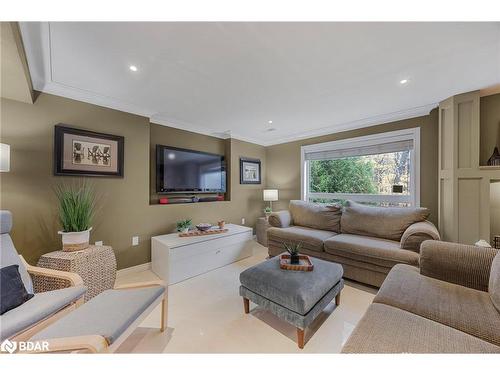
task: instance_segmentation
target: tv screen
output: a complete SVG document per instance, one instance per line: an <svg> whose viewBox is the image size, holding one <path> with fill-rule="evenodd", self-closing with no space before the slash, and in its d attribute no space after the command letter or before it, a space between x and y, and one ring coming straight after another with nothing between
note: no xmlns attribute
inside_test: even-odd
<svg viewBox="0 0 500 375"><path fill-rule="evenodd" d="M157 164L156 172L157 190L158 193L204 193L218 193L226 191L226 178L224 156L220 155L166 146L157 145L156 150L157 156L156 160Z"/></svg>

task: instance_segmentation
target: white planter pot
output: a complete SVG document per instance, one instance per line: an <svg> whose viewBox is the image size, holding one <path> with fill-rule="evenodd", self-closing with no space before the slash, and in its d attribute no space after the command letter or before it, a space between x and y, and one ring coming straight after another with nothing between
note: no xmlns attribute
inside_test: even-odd
<svg viewBox="0 0 500 375"><path fill-rule="evenodd" d="M69 232L59 231L58 234L62 235L63 251L76 251L85 249L89 247L89 242L91 227L87 230L79 232Z"/></svg>

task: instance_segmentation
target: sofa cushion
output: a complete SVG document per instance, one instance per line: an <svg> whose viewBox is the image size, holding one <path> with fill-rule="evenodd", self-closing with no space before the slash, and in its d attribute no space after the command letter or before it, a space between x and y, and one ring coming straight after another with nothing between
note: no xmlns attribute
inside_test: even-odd
<svg viewBox="0 0 500 375"><path fill-rule="evenodd" d="M496 308L500 313L500 251L495 257L492 264L490 273L489 286L488 290L491 300Z"/></svg>
<svg viewBox="0 0 500 375"><path fill-rule="evenodd" d="M86 288L82 286L78 286L35 294L33 298L16 308L7 312L0 317L0 340L3 340L16 334L28 328L34 324L48 317L65 307L69 304L79 299L86 292Z"/></svg>
<svg viewBox="0 0 500 375"><path fill-rule="evenodd" d="M341 206L335 205L327 206L305 202L300 200L292 200L290 203L289 208L294 225L308 227L316 229L325 230L336 232L340 232L340 223L342 212Z"/></svg>
<svg viewBox="0 0 500 375"><path fill-rule="evenodd" d="M281 243L300 243L304 249L307 249L312 251L323 252L323 241L337 234L331 231L327 231L298 226L292 226L285 228L280 228L272 227L267 230L268 241Z"/></svg>
<svg viewBox="0 0 500 375"><path fill-rule="evenodd" d="M396 264L403 263L414 265L418 265L419 259L419 255L413 251L400 249L399 242L372 237L368 237L349 234L340 234L326 240L324 243L325 252L330 254L352 259L381 266L390 268Z"/></svg>
<svg viewBox="0 0 500 375"><path fill-rule="evenodd" d="M319 301L334 287L341 281L343 273L342 267L338 264L313 258L314 272L305 272L289 271L281 269L279 265L279 256L265 261L247 269L240 274L240 281L242 286L255 293L267 299L301 315L306 315L314 306Z"/></svg>
<svg viewBox="0 0 500 375"><path fill-rule="evenodd" d="M377 303L373 303L358 324L342 349L342 353L500 353L500 347L494 345L450 327L394 307Z"/></svg>
<svg viewBox="0 0 500 375"><path fill-rule="evenodd" d="M147 310L156 299L163 295L165 288L162 286L147 287L134 289L112 290L106 290L71 313L67 315L38 333L31 339L32 341L75 336L98 335L103 336L110 346L143 312Z"/></svg>
<svg viewBox="0 0 500 375"><path fill-rule="evenodd" d="M378 207L359 204L352 201L347 201L341 219L341 232L344 233L383 238L399 242L405 230L412 224L417 222L426 220L429 215L429 210L425 208L408 208Z"/></svg>
<svg viewBox="0 0 500 375"><path fill-rule="evenodd" d="M405 265L397 265L390 272L375 298L374 302L388 305L399 308L451 327L494 344L500 346L500 312L495 309L487 292L480 291L421 275L418 268Z"/></svg>
<svg viewBox="0 0 500 375"><path fill-rule="evenodd" d="M0 315L2 315L8 311L13 309L21 305L33 297L33 294L28 294L19 273L19 265L11 265L6 267L0 268Z"/></svg>

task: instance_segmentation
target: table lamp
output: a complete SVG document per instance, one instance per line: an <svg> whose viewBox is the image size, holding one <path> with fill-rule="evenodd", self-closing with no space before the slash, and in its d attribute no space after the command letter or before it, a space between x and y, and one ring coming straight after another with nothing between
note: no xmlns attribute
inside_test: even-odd
<svg viewBox="0 0 500 375"><path fill-rule="evenodd" d="M276 189L264 189L263 192L263 200L269 202L271 211L272 211L272 202L274 201L278 201L278 190Z"/></svg>
<svg viewBox="0 0 500 375"><path fill-rule="evenodd" d="M10 146L6 144L0 143L0 172L9 172L10 170Z"/></svg>

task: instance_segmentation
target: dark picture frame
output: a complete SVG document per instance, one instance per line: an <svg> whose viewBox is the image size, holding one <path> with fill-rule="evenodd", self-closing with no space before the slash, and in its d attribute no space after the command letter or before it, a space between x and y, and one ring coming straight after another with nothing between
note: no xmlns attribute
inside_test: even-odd
<svg viewBox="0 0 500 375"><path fill-rule="evenodd" d="M261 163L260 159L257 159L240 157L240 184L261 184Z"/></svg>
<svg viewBox="0 0 500 375"><path fill-rule="evenodd" d="M124 137L120 136L80 129L71 127L64 124L56 124L54 132L54 175L65 176L111 177L117 177L122 178L124 175Z"/></svg>

